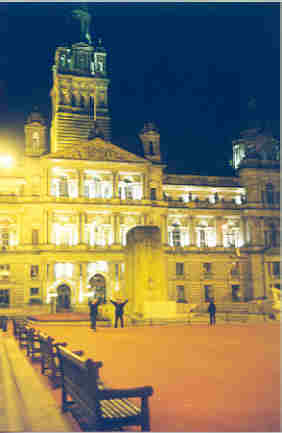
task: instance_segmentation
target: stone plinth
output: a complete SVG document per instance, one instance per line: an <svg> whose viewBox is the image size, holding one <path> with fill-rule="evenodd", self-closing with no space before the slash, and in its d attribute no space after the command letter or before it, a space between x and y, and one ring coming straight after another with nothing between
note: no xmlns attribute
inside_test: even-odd
<svg viewBox="0 0 282 433"><path fill-rule="evenodd" d="M143 316L145 302L153 303L157 301L160 303L167 301L167 282L165 270L165 260L161 240L161 235L159 227L155 226L136 226L127 233L126 262L126 268L125 272L126 278L126 292L130 301L128 307L131 314L135 314Z"/></svg>
<svg viewBox="0 0 282 433"><path fill-rule="evenodd" d="M144 304L144 318L164 318L175 317L177 313L177 305L175 301L161 301L163 302L155 301L145 301Z"/></svg>

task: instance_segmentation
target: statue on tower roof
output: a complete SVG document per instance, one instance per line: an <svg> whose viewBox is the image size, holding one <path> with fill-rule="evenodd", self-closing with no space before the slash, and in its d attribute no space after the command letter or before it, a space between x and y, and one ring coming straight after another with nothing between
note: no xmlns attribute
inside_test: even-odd
<svg viewBox="0 0 282 433"><path fill-rule="evenodd" d="M87 41L90 46L92 43L91 39L90 30L91 16L88 11L88 7L83 5L79 8L72 11L72 17L79 20L80 21L80 25L81 41Z"/></svg>

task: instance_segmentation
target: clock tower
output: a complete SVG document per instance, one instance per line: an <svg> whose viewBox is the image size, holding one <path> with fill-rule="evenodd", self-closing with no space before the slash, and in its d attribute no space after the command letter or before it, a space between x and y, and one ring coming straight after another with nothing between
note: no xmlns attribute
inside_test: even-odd
<svg viewBox="0 0 282 433"><path fill-rule="evenodd" d="M73 17L79 19L81 25L80 40L69 47L58 47L55 54L55 60L53 68L53 86L51 92L52 106L51 153L62 153L73 150L81 141L88 139L95 124L105 140L111 141L111 121L108 103L108 94L109 80L107 76L106 51L100 38L96 46L92 45L90 34L90 25L91 15L82 8L74 11Z"/></svg>

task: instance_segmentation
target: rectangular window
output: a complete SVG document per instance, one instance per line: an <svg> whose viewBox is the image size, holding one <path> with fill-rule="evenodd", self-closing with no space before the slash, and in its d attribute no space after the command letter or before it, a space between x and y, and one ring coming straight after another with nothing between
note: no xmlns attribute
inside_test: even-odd
<svg viewBox="0 0 282 433"><path fill-rule="evenodd" d="M0 289L0 307L3 306L8 306L10 303L10 298L9 289Z"/></svg>
<svg viewBox="0 0 282 433"><path fill-rule="evenodd" d="M8 247L10 243L9 240L10 237L9 234L8 230L5 229L0 232L0 246L4 249Z"/></svg>
<svg viewBox="0 0 282 433"><path fill-rule="evenodd" d="M273 262L272 265L272 274L275 276L280 276L280 262Z"/></svg>
<svg viewBox="0 0 282 433"><path fill-rule="evenodd" d="M32 245L38 245L39 243L39 230L37 229L32 229Z"/></svg>
<svg viewBox="0 0 282 433"><path fill-rule="evenodd" d="M177 262L176 265L176 275L184 275L184 263L181 262Z"/></svg>
<svg viewBox="0 0 282 433"><path fill-rule="evenodd" d="M119 280L119 265L117 262L115 265L115 279L118 280Z"/></svg>
<svg viewBox="0 0 282 433"><path fill-rule="evenodd" d="M232 262L231 271L231 276L234 277L239 277L240 273L239 262L234 262L233 264Z"/></svg>
<svg viewBox="0 0 282 433"><path fill-rule="evenodd" d="M156 192L156 188L151 188L150 193L150 198L151 200L155 200L157 199Z"/></svg>
<svg viewBox="0 0 282 433"><path fill-rule="evenodd" d="M212 263L203 263L203 267L204 273L211 273L212 269Z"/></svg>
<svg viewBox="0 0 282 433"><path fill-rule="evenodd" d="M37 279L39 275L39 265L31 265L30 272L30 278L33 279Z"/></svg>
<svg viewBox="0 0 282 433"><path fill-rule="evenodd" d="M4 265L0 265L0 280L8 280L10 275L10 265L8 264L2 264Z"/></svg>
<svg viewBox="0 0 282 433"><path fill-rule="evenodd" d="M34 296L39 295L39 288L37 287L33 288L35 287L31 288L30 289L30 296Z"/></svg>
<svg viewBox="0 0 282 433"><path fill-rule="evenodd" d="M177 297L176 302L186 302L185 296L185 292L184 287L183 285L179 285L177 286L176 287Z"/></svg>
<svg viewBox="0 0 282 433"><path fill-rule="evenodd" d="M207 246L207 240L206 231L204 230L200 230L199 233L199 237L200 243L199 241L200 245L198 246L203 247Z"/></svg>
<svg viewBox="0 0 282 433"><path fill-rule="evenodd" d="M205 296L205 302L210 302L213 298L214 300L213 293L213 287L210 285L206 285L204 286Z"/></svg>
<svg viewBox="0 0 282 433"><path fill-rule="evenodd" d="M240 295L240 286L238 285L232 285L232 301L235 302L239 302L241 300Z"/></svg>

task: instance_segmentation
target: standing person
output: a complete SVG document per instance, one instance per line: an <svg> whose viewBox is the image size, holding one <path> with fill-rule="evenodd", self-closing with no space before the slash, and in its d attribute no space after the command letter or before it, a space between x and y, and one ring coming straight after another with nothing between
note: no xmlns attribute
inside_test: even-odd
<svg viewBox="0 0 282 433"><path fill-rule="evenodd" d="M110 300L110 301L115 307L115 323L114 327L117 328L118 326L118 320L120 320L121 325L122 329L124 327L123 314L124 306L127 304L128 300L128 298L126 301L122 302L122 298L117 298L117 300L116 301Z"/></svg>
<svg viewBox="0 0 282 433"><path fill-rule="evenodd" d="M96 330L96 322L98 311L98 306L100 305L101 301L101 299L100 298L96 298L89 302L90 312L91 327L95 332Z"/></svg>
<svg viewBox="0 0 282 433"><path fill-rule="evenodd" d="M208 311L210 315L210 326L215 325L216 321L216 307L214 302L212 298L210 301L210 303L208 309Z"/></svg>

